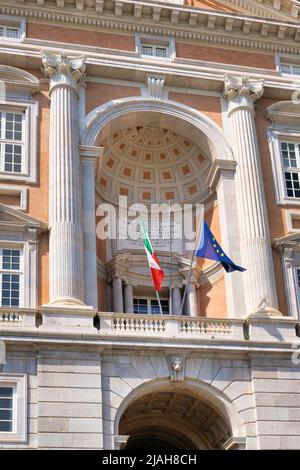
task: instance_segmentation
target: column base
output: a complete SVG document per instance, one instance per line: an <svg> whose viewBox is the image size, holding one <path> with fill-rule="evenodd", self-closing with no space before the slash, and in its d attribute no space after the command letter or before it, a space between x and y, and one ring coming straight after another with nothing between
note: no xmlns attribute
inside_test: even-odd
<svg viewBox="0 0 300 470"><path fill-rule="evenodd" d="M79 308L94 309L92 308L94 307L88 306L83 302L78 299L70 297L63 297L61 298L55 299L47 304L43 306L48 307L46 306L52 307L73 308Z"/></svg>
<svg viewBox="0 0 300 470"><path fill-rule="evenodd" d="M281 317L283 316L281 312L278 310L271 307L265 307L267 306L263 307L262 307L255 311L251 313L246 317L249 318L264 318Z"/></svg>

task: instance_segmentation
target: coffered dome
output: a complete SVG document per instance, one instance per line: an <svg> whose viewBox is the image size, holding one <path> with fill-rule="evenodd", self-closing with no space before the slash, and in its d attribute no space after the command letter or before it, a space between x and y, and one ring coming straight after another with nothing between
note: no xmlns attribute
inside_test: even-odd
<svg viewBox="0 0 300 470"><path fill-rule="evenodd" d="M141 202L145 204L153 202L174 201L178 202L201 201L206 192L204 181L209 167L209 161L198 147L185 137L164 128L152 127L134 127L117 131L108 136L101 144L104 149L102 166L99 174L98 189L105 200L117 202L119 195L127 196L131 202Z"/></svg>

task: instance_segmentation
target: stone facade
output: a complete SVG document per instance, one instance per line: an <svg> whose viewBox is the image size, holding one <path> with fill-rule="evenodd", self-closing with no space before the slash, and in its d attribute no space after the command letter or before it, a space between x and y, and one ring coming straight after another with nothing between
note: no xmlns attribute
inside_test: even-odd
<svg viewBox="0 0 300 470"><path fill-rule="evenodd" d="M300 224L300 202L299 9L291 0L271 6L267 1L227 0L216 2L143 2L94 0L86 1L0 1L0 104L1 120L0 147L0 449L134 449L152 445L165 449L300 449ZM138 241L118 239L103 240L101 203L117 207L120 195L131 203L203 204L205 219L227 254L248 271L226 274L219 262L197 259L189 275L191 256L182 240L153 241L166 275L161 294L170 315L153 314L155 298L143 248ZM142 299L144 311L136 311Z"/></svg>

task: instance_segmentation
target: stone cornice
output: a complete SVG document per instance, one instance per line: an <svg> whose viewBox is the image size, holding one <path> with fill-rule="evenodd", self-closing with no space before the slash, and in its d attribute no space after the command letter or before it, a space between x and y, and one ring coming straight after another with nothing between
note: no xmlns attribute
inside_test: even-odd
<svg viewBox="0 0 300 470"><path fill-rule="evenodd" d="M295 233L280 238L276 238L272 240L272 246L280 251L285 248L288 247L300 249L300 235L299 233Z"/></svg>
<svg viewBox="0 0 300 470"><path fill-rule="evenodd" d="M267 110L267 118L274 124L289 124L292 126L300 126L300 101L281 101L270 106ZM297 97L299 100L300 93L299 91Z"/></svg>
<svg viewBox="0 0 300 470"><path fill-rule="evenodd" d="M223 4L233 7L235 7L253 15L261 16L267 18L278 18L287 20L292 21L297 21L300 16L300 6L299 2L292 0L272 0L272 4L267 0L222 0Z"/></svg>
<svg viewBox="0 0 300 470"><path fill-rule="evenodd" d="M203 10L182 6L152 2L109 1L105 0L97 1L95 8L84 9L84 2L77 2L72 5L68 5L68 9L55 6L47 1L36 0L29 4L25 3L21 0L15 0L8 2L3 1L0 7L0 13L21 16L34 21L41 21L73 26L108 29L121 32L140 32L175 37L183 39L200 41L221 46L254 48L276 52L289 52L294 53L290 46L298 47L300 39L300 25L296 22L286 22L270 19L256 18L240 14ZM58 5L64 5L63 1Z"/></svg>
<svg viewBox="0 0 300 470"><path fill-rule="evenodd" d="M275 70L268 70L249 67L200 61L194 61L182 59L174 62L164 61L153 61L146 62L134 53L130 53L126 56L121 54L118 51L90 48L53 42L51 46L47 42L47 49L57 54L62 50L67 52L70 56L86 55L87 81L96 76L131 81L135 87L138 83L144 84L147 74L166 75L166 86L186 87L186 78L193 78L193 88L201 90L213 90L222 93L224 86L224 74L234 71L235 75L247 75L254 80L265 79L265 96L288 101L295 89L294 76L290 77L283 76ZM46 44L41 41L37 42L33 40L30 42L14 44L6 43L0 37L0 62L5 61L7 65L23 68L25 58L29 69L40 70L42 57L41 51ZM297 53L300 53L300 45Z"/></svg>

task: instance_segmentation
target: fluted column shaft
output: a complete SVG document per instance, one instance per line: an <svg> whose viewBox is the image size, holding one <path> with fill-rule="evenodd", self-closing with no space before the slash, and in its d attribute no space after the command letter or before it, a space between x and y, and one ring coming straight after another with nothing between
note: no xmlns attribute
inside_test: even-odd
<svg viewBox="0 0 300 470"><path fill-rule="evenodd" d="M50 275L50 303L74 305L84 305L83 268L82 208L79 152L78 147L79 141L78 118L78 101L77 86L78 80L82 77L84 70L83 62L74 62L63 55L57 56L43 55L43 63L46 74L50 79L50 94L51 98L50 115L50 128L49 183L49 226L50 230L49 249Z"/></svg>
<svg viewBox="0 0 300 470"><path fill-rule="evenodd" d="M259 150L254 117L254 101L261 97L263 92L263 82L250 82L246 76L239 79L228 77L225 80L225 95L229 101L229 110L228 114L232 127L232 143L235 159L237 161L236 180L242 265L248 270L243 275L245 290L245 306L247 315L263 308L277 309L278 305L276 290L272 253L261 167Z"/></svg>

